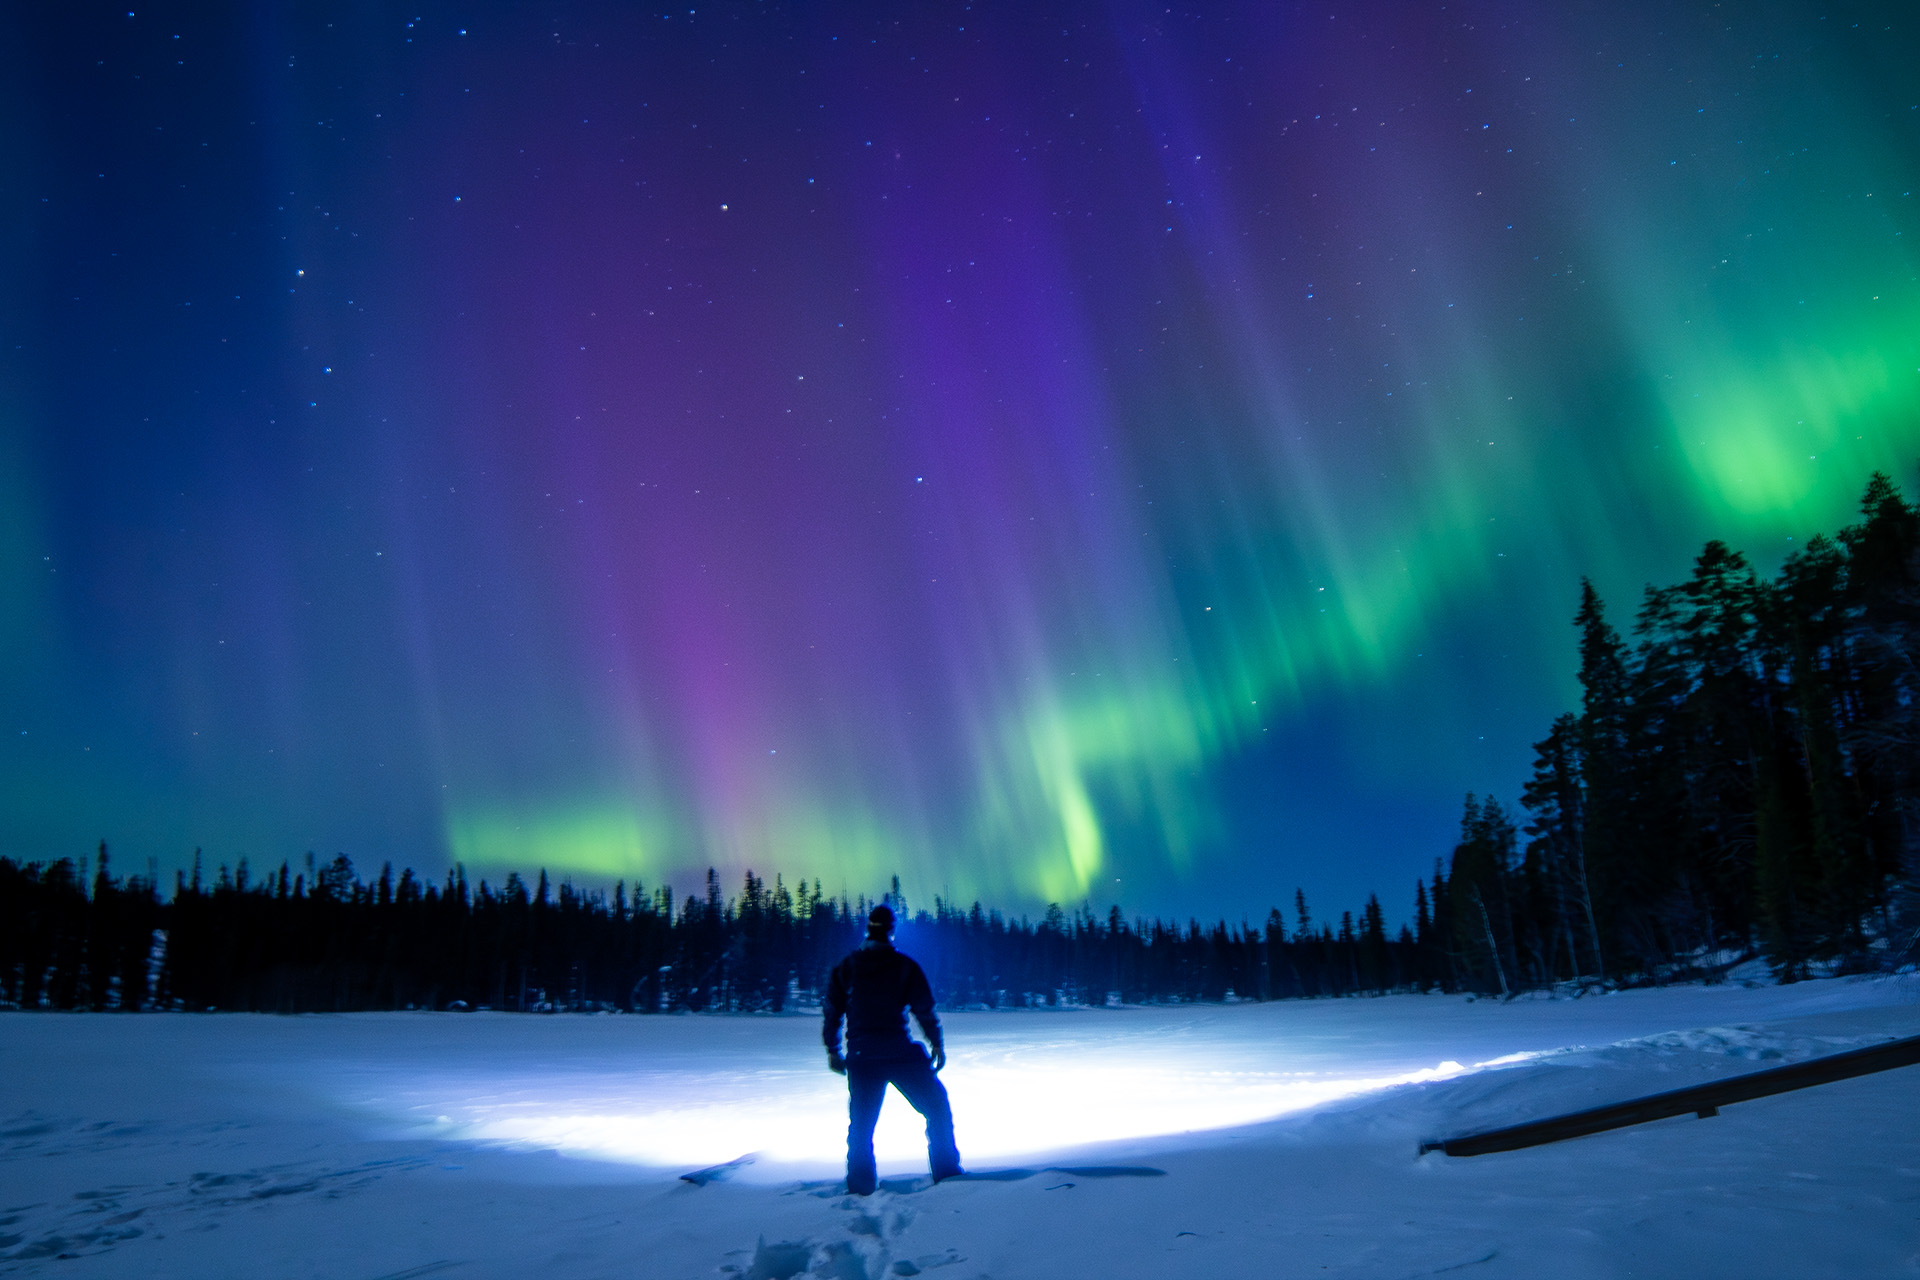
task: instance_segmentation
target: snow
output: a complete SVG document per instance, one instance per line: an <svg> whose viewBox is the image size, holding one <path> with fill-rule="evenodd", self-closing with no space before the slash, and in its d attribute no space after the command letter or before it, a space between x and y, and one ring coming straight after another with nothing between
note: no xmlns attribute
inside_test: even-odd
<svg viewBox="0 0 1920 1280"><path fill-rule="evenodd" d="M1205 1006L948 1014L949 1081L963 1156L980 1177L928 1188L917 1116L891 1096L880 1132L883 1191L864 1201L838 1191L845 1086L826 1070L812 1017L650 1017L425 1013L329 1016L0 1014L0 1272L62 1276L571 1277L990 1277L1195 1276L1891 1276L1920 1274L1920 1068L1908 1068L1562 1144L1470 1159L1414 1155L1420 1139L1470 1133L1920 1032L1920 976L1762 986L1686 987L1506 1003L1426 996ZM749 1157L694 1186L676 1175Z"/></svg>

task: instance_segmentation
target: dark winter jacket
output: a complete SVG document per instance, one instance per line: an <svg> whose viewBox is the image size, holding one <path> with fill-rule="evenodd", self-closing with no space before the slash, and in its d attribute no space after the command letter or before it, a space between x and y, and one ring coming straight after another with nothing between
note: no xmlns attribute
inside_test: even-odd
<svg viewBox="0 0 1920 1280"><path fill-rule="evenodd" d="M847 1056L852 1059L877 1059L915 1056L919 1052L908 1035L905 1010L910 1009L933 1051L942 1050L942 1034L927 978L919 965L885 940L870 939L833 968L824 1002L823 1040L829 1051L839 1051L843 1017L847 1025Z"/></svg>

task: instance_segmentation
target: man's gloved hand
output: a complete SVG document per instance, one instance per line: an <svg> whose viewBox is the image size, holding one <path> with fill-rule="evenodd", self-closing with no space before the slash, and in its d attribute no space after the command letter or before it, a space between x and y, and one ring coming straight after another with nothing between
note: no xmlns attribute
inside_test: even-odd
<svg viewBox="0 0 1920 1280"><path fill-rule="evenodd" d="M943 1069L947 1061L943 1046L935 1046L931 1052L930 1063L932 1071L937 1074Z"/></svg>
<svg viewBox="0 0 1920 1280"><path fill-rule="evenodd" d="M832 1072L842 1075L846 1074L847 1068L846 1060L838 1049L829 1049L827 1057L827 1065Z"/></svg>

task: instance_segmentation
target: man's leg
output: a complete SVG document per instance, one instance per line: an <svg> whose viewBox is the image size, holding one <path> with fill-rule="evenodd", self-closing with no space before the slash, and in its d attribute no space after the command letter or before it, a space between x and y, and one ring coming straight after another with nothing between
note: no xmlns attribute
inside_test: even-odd
<svg viewBox="0 0 1920 1280"><path fill-rule="evenodd" d="M873 1146L873 1134L881 1109L888 1080L886 1070L850 1061L847 1073L849 1096L849 1122L847 1144L847 1185L850 1193L862 1195L871 1194L876 1185L877 1175Z"/></svg>
<svg viewBox="0 0 1920 1280"><path fill-rule="evenodd" d="M936 1181L963 1172L954 1137L952 1116L947 1092L927 1061L922 1059L898 1063L890 1073L891 1082L925 1120L931 1172Z"/></svg>

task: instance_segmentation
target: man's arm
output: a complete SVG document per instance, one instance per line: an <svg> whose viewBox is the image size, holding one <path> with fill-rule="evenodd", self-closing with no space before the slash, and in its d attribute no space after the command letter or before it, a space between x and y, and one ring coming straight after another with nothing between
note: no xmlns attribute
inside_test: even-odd
<svg viewBox="0 0 1920 1280"><path fill-rule="evenodd" d="M832 969L823 1005L822 1039L827 1052L829 1069L842 1074L846 1068L841 1052L841 1023L845 1016L848 993L844 962Z"/></svg>
<svg viewBox="0 0 1920 1280"><path fill-rule="evenodd" d="M930 986L922 968L909 957L904 957L908 966L906 989L907 1004L927 1040L935 1072L943 1068L946 1061L942 1029L935 1010Z"/></svg>

